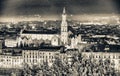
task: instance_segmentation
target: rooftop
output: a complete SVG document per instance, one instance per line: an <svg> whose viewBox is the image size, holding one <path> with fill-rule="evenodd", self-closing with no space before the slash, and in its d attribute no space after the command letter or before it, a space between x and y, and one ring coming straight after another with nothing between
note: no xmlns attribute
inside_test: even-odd
<svg viewBox="0 0 120 76"><path fill-rule="evenodd" d="M44 46L42 47L25 47L21 49L26 50L33 50L46 51L55 51L59 50L64 46Z"/></svg>
<svg viewBox="0 0 120 76"><path fill-rule="evenodd" d="M109 52L116 53L120 53L120 45L111 45L113 44L109 45L100 44L94 47L99 48L97 50L93 50L93 52ZM92 52L90 50L86 50L86 52ZM109 50L105 50L105 48L107 49ZM107 47L106 48L106 46L107 46Z"/></svg>
<svg viewBox="0 0 120 76"><path fill-rule="evenodd" d="M42 46L34 47L21 47L23 48L17 47L4 47L1 49L9 51L13 50L13 51L26 50L45 50L43 51L48 50L60 50L60 49L64 47L62 46L58 46L46 45L40 45Z"/></svg>
<svg viewBox="0 0 120 76"><path fill-rule="evenodd" d="M60 33L56 30L42 30L44 31L40 30L23 30L23 32L21 33L26 34L57 34Z"/></svg>

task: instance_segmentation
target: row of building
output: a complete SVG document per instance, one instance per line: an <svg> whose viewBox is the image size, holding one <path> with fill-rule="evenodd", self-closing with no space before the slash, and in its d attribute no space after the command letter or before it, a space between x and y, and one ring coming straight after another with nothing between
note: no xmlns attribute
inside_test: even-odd
<svg viewBox="0 0 120 76"><path fill-rule="evenodd" d="M78 52L75 48L73 52L73 49L65 50L65 47L61 46L55 46L57 47L53 46L55 47L51 46L43 46L41 47L32 47L16 48L7 48L9 47L2 49L2 53L0 55L0 67L3 68L23 68L25 63L29 64L30 66L35 65L41 65L45 63L43 62L48 62L49 66L50 66L55 62L53 61L57 58L55 57L59 57L62 61L68 61L69 65L70 64L73 62L67 60L70 60L73 54L73 53L77 53Z"/></svg>
<svg viewBox="0 0 120 76"><path fill-rule="evenodd" d="M80 51L77 49L65 49L65 47L61 46L55 46L57 47L49 46L46 46L42 47L26 47L19 49L21 48L4 48L2 54L0 54L0 67L3 68L23 68L25 63L29 64L30 66L35 65L42 65L45 63L43 62L48 62L49 66L50 66L54 63L54 59L55 61L56 57L58 57L63 61L71 65L73 62L73 60L74 54L78 54ZM118 71L120 71L120 53L116 52L81 52L82 56L87 59L91 59L91 58L96 60L100 60L100 59L104 60L109 59L114 65L113 67Z"/></svg>

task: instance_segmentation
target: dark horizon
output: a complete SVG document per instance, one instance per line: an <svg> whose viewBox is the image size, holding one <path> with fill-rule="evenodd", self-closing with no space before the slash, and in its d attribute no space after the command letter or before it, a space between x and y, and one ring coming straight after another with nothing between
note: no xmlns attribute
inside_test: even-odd
<svg viewBox="0 0 120 76"><path fill-rule="evenodd" d="M25 15L23 16L32 15L38 14L41 15L58 15L62 13L63 7L66 7L68 15L69 14L73 14L77 15L82 14L120 14L120 1L118 0L1 0L0 3L0 16L18 16Z"/></svg>

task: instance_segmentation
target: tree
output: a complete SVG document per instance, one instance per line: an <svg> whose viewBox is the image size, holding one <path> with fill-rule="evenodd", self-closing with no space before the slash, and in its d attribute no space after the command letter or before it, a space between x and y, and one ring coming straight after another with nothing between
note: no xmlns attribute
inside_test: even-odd
<svg viewBox="0 0 120 76"><path fill-rule="evenodd" d="M63 61L58 57L56 57L51 67L48 64L48 62L44 62L44 64L39 66L37 65L33 65L31 68L28 64L24 64L24 67L23 71L24 75L22 76L106 76L104 75L111 76L116 76L115 71L115 69L111 66L112 64L110 60L108 59L105 60L101 59L96 60L92 58L90 58L86 59L85 57L78 53L78 55L72 55L75 57L72 59L75 59L73 64L70 67L69 64Z"/></svg>
<svg viewBox="0 0 120 76"><path fill-rule="evenodd" d="M32 74L31 67L26 63L24 63L24 65L23 72L22 72L24 76L32 76Z"/></svg>

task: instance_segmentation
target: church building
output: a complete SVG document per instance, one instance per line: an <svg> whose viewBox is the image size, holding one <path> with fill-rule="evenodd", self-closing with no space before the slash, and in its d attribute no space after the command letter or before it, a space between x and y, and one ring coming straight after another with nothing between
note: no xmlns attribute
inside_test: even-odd
<svg viewBox="0 0 120 76"><path fill-rule="evenodd" d="M66 16L67 18L67 16L65 8L64 7L62 16L61 29L61 33L52 32L52 30L50 31L46 31L32 30L22 30L20 34L20 36L18 40L18 45L23 44L23 45L28 44L29 45L31 43L37 43L33 41L42 42L48 42L52 45L54 46L63 45L67 45L68 43L68 26L66 18L67 20Z"/></svg>
<svg viewBox="0 0 120 76"><path fill-rule="evenodd" d="M9 47L14 47L18 46L17 47L21 46L23 47L28 46L37 47L43 43L48 44L54 46L58 46L62 45L68 48L77 48L79 42L80 44L81 40L81 35L76 35L70 38L69 35L71 34L69 33L70 29L68 29L68 25L67 18L66 10L64 7L63 10L61 23L60 27L61 26L60 32L58 32L51 30L41 30L43 31L34 29L29 30L25 29L22 29L19 36L17 37L15 38L17 39L11 39L13 40L8 39L8 41L6 38L5 43L6 45L4 46Z"/></svg>

